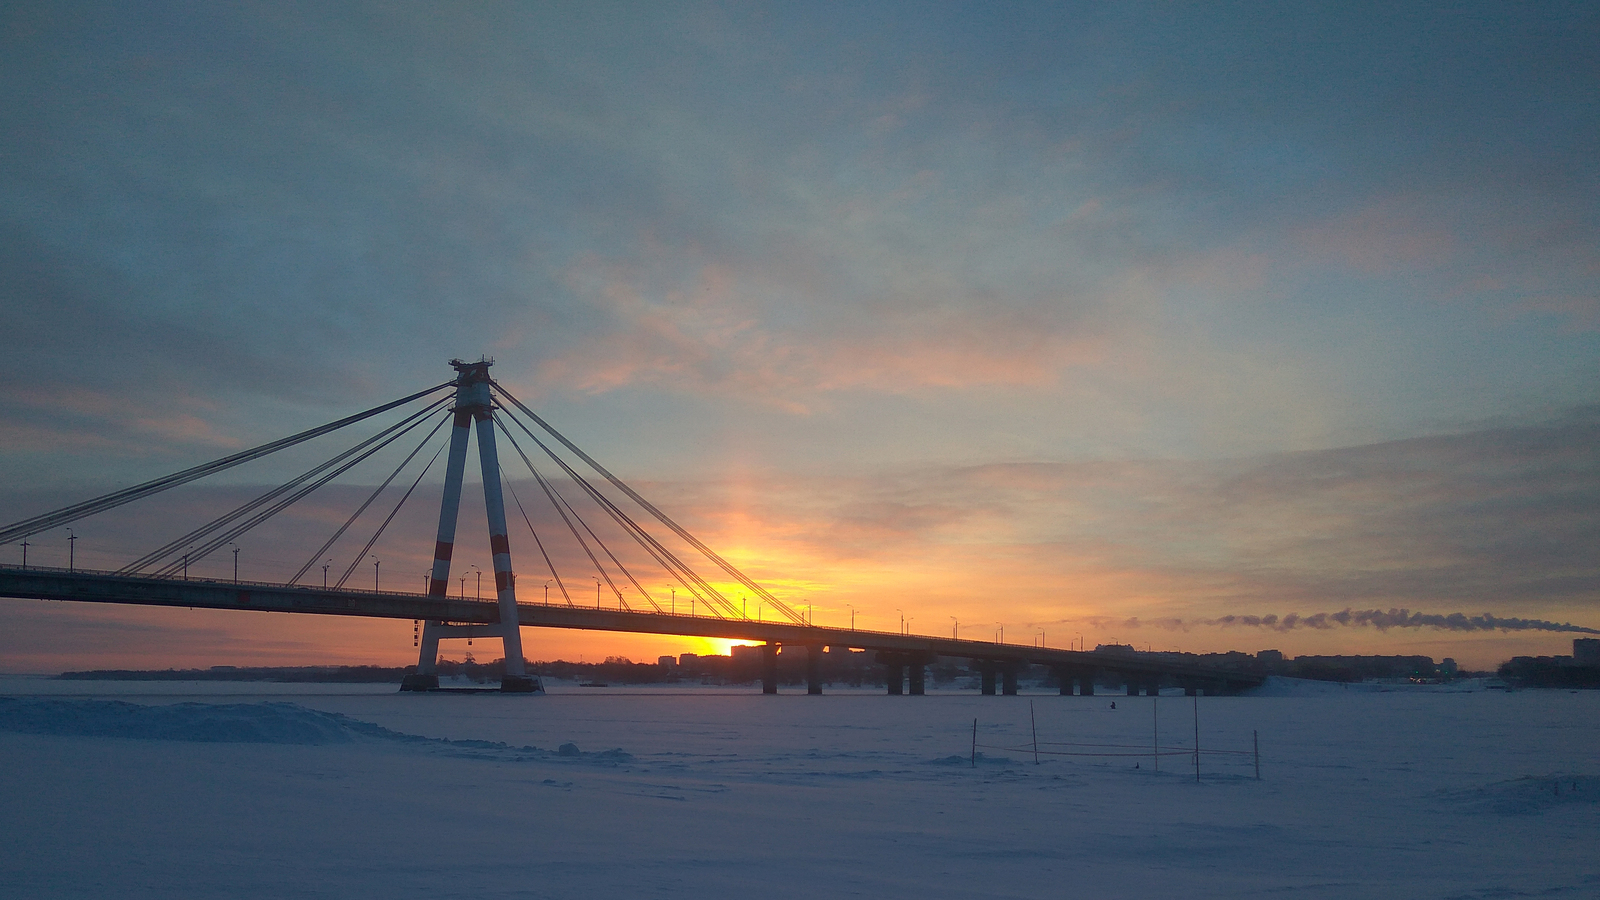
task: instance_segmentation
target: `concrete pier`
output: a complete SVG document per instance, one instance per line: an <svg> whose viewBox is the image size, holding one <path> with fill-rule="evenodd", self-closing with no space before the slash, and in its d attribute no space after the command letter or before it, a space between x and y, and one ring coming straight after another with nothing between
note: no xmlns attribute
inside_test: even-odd
<svg viewBox="0 0 1600 900"><path fill-rule="evenodd" d="M1007 665L1002 668L1002 690L1004 695L1009 696L1014 696L1018 694L1018 672L1016 667Z"/></svg>
<svg viewBox="0 0 1600 900"><path fill-rule="evenodd" d="M777 660L779 645L772 643L762 644L762 688L764 694L778 694Z"/></svg>
<svg viewBox="0 0 1600 900"><path fill-rule="evenodd" d="M824 645L816 644L808 644L807 649L806 674L808 695L822 695L821 666L821 660L824 650Z"/></svg>
<svg viewBox="0 0 1600 900"><path fill-rule="evenodd" d="M892 695L902 695L904 691L905 667L898 664L891 664L886 666L887 694Z"/></svg>
<svg viewBox="0 0 1600 900"><path fill-rule="evenodd" d="M996 670L994 665L990 663L983 663L978 666L981 678L981 694L991 696L996 694Z"/></svg>
<svg viewBox="0 0 1600 900"><path fill-rule="evenodd" d="M912 663L909 667L909 694L919 696L925 694L925 666L919 663Z"/></svg>

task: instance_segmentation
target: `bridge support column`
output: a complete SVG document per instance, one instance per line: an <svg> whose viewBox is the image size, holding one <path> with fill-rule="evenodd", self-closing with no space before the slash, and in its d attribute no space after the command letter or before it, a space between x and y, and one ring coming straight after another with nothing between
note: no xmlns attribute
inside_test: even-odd
<svg viewBox="0 0 1600 900"><path fill-rule="evenodd" d="M979 665L979 669L981 678L981 694L991 696L996 694L996 671L995 666L991 663L984 663Z"/></svg>
<svg viewBox="0 0 1600 900"><path fill-rule="evenodd" d="M1158 676L1152 676L1146 684L1145 691L1147 696L1154 697L1159 697L1160 691L1160 681Z"/></svg>
<svg viewBox="0 0 1600 900"><path fill-rule="evenodd" d="M1018 672L1015 666L1008 665L1002 668L1002 690L1004 695L1009 696L1014 696L1018 694Z"/></svg>
<svg viewBox="0 0 1600 900"><path fill-rule="evenodd" d="M778 694L777 658L779 646L772 643L762 645L762 684L763 694Z"/></svg>
<svg viewBox="0 0 1600 900"><path fill-rule="evenodd" d="M887 664L886 669L887 695L902 695L904 691L905 666L898 664Z"/></svg>
<svg viewBox="0 0 1600 900"><path fill-rule="evenodd" d="M447 596L468 442L476 421L480 461L499 614L497 632L504 646L502 691L528 693L541 690L537 680L527 676L520 636L520 628L496 447L487 360L469 364L453 359L452 364L457 372L454 418L431 575L428 587L429 597L440 598ZM438 639L446 630L444 624L429 621L424 628L416 677L407 678L401 687L406 690L425 690L437 687Z"/></svg>
<svg viewBox="0 0 1600 900"><path fill-rule="evenodd" d="M1129 696L1139 696L1139 682L1132 676L1128 676L1125 681L1126 694Z"/></svg>
<svg viewBox="0 0 1600 900"><path fill-rule="evenodd" d="M822 695L821 662L825 646L818 644L809 644L807 648L806 673L808 695Z"/></svg>
<svg viewBox="0 0 1600 900"><path fill-rule="evenodd" d="M925 694L925 666L920 662L912 662L909 666L909 694L919 696Z"/></svg>

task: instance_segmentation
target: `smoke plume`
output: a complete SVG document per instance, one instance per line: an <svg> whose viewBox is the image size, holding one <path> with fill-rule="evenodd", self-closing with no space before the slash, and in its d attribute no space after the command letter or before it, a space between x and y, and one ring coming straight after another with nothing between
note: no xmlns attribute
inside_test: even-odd
<svg viewBox="0 0 1600 900"><path fill-rule="evenodd" d="M1384 632L1393 628L1426 628L1462 632L1487 631L1533 631L1600 634L1600 629L1536 619L1499 617L1489 613L1468 616L1462 613L1436 614L1413 612L1404 608L1384 610L1347 610L1303 616L1293 613L1285 615L1230 615L1208 619L1184 620L1175 618L1150 620L1128 619L1124 627L1138 627L1149 625L1176 630L1186 630L1191 626L1242 627L1262 628L1283 632L1305 628L1326 630L1341 627L1372 627Z"/></svg>

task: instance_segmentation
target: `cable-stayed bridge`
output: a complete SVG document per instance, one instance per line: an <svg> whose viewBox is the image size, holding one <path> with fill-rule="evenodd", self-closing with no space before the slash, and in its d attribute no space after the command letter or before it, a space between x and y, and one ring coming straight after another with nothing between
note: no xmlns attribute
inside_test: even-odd
<svg viewBox="0 0 1600 900"><path fill-rule="evenodd" d="M521 627L547 627L735 639L763 643L763 691L777 691L777 656L782 648L805 649L809 693L821 693L820 664L829 649L871 650L888 670L889 693L924 693L924 667L941 658L966 659L981 674L984 693L1016 694L1018 674L1029 664L1053 667L1063 692L1093 693L1096 681L1125 684L1130 693L1176 684L1193 691L1227 692L1260 682L1253 674L1174 663L1156 656L1093 652L822 626L738 569L539 417L487 374L492 361L452 361L457 376L448 382L283 439L0 528L0 544L14 543L59 528L392 413L400 418L296 476L155 548L115 571L0 565L0 597L409 619L419 622L417 671L406 678L402 690L436 690L440 640L498 637L506 649L502 691L533 692L540 684L527 671L521 645ZM190 568L235 541L358 466L417 433L424 435L347 519L283 583L190 578ZM433 561L425 592L367 591L348 584L442 454L446 457ZM476 431L495 592L493 601L448 596L468 446ZM545 502L533 515L513 491L513 503L548 578L541 603L518 598L497 436L505 438L536 483ZM320 586L301 583L386 494L401 494L362 547L331 586L325 564ZM569 586L592 567L596 606L577 602ZM757 597L758 618L729 598L732 589ZM610 588L612 608L599 607L600 585ZM431 456L426 452L448 424L449 432ZM762 621L762 608L773 610L782 621ZM536 457L562 474L545 474ZM551 582L559 588L555 603L548 596ZM685 600L692 614L678 612Z"/></svg>

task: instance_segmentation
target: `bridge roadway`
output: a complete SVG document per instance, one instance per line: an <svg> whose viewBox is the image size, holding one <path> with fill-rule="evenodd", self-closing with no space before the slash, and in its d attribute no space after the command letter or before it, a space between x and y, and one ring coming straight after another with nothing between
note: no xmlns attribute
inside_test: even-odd
<svg viewBox="0 0 1600 900"><path fill-rule="evenodd" d="M994 694L997 674L1007 695L1016 693L1017 673L1029 663L1053 668L1062 682L1061 693L1070 694L1075 681L1081 693L1093 694L1096 682L1122 682L1131 694L1165 685L1182 685L1188 692L1233 692L1260 684L1261 678L1253 674L1177 663L1150 655L1078 651L920 635L707 616L519 603L519 623L523 626L704 637L756 641L766 644L762 684L768 694L776 691L775 648L783 645L808 647L808 691L819 694L818 660L824 646L876 651L876 660L890 668L889 693L899 693L906 673L910 675L911 694L923 693L923 667L942 657L968 659L981 674L984 694ZM0 596L13 598L441 621L461 625L499 625L499 610L496 601L433 597L416 593L292 586L275 583L160 578L87 570L0 566Z"/></svg>

